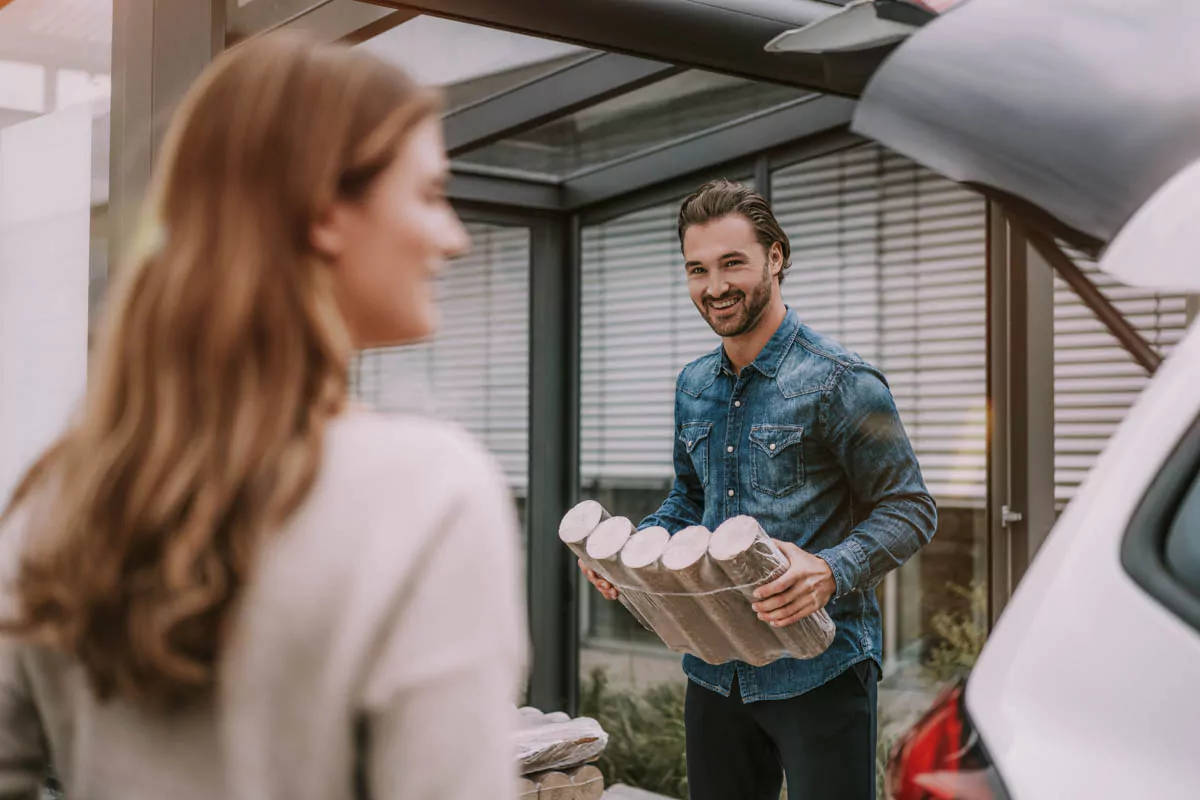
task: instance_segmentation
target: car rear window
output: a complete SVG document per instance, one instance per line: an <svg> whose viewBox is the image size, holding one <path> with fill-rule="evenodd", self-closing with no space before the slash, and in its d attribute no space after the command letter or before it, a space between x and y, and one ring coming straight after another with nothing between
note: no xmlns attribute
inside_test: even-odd
<svg viewBox="0 0 1200 800"><path fill-rule="evenodd" d="M1176 580L1200 596L1200 475L1196 475L1167 534L1165 545L1164 559L1167 567Z"/></svg>
<svg viewBox="0 0 1200 800"><path fill-rule="evenodd" d="M1131 521L1122 546L1121 562L1133 579L1172 613L1200 632L1200 419L1196 419L1190 430L1185 434L1152 483Z"/></svg>

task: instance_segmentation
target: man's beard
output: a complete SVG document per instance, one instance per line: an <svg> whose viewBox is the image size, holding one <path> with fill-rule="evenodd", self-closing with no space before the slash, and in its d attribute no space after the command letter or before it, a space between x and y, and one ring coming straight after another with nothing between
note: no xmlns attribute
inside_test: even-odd
<svg viewBox="0 0 1200 800"><path fill-rule="evenodd" d="M734 290L719 298L704 298L699 310L714 332L724 338L740 336L752 330L759 324L767 307L771 301L772 283L774 277L765 269L763 281L752 290L749 296L738 290ZM741 300L736 312L731 316L714 319L711 305L716 302L723 302L734 298Z"/></svg>

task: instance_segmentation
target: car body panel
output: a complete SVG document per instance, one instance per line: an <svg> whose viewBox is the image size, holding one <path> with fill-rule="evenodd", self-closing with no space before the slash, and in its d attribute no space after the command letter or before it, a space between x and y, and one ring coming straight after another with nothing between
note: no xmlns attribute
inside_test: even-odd
<svg viewBox="0 0 1200 800"><path fill-rule="evenodd" d="M1130 412L1034 560L994 630L967 685L967 707L1012 795L1019 800L1120 797L1177 798L1197 796L1200 785L1200 691L1200 634L1152 597L1128 575L1121 562L1121 547L1130 520L1162 466L1200 417L1200 325L1194 324ZM1178 231L1179 202L1190 202L1190 194L1166 188L1167 201L1152 203L1131 222L1106 257L1104 267L1115 274L1134 274L1148 265L1197 260L1200 226Z"/></svg>
<svg viewBox="0 0 1200 800"><path fill-rule="evenodd" d="M1100 267L1127 285L1173 293L1200 293L1200 159L1177 174L1154 195L1110 245Z"/></svg>
<svg viewBox="0 0 1200 800"><path fill-rule="evenodd" d="M1190 0L969 0L928 23L900 45L873 75L857 107L852 129L960 183L978 186L1057 235L1094 250L1111 241L1132 216L1166 181L1200 156L1200 51L1195 36L1200 29L1200 3Z"/></svg>

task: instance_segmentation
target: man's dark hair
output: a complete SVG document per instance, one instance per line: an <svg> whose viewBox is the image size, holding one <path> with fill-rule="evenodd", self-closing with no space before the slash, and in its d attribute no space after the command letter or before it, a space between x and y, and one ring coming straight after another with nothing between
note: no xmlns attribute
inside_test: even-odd
<svg viewBox="0 0 1200 800"><path fill-rule="evenodd" d="M706 183L683 201L678 218L678 234L682 251L685 233L691 226L710 222L734 214L743 215L754 227L758 241L768 253L775 242L780 244L784 263L779 278L781 284L791 264L789 239L779 224L766 200L759 194L742 184L721 179Z"/></svg>

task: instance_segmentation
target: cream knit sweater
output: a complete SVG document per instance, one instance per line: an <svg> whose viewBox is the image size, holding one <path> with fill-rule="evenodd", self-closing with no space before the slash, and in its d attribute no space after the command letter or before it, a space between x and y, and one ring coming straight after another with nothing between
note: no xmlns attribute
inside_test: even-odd
<svg viewBox="0 0 1200 800"><path fill-rule="evenodd" d="M468 435L450 426L417 417L390 418L354 411L331 423L318 484L288 524L269 539L237 612L232 641L222 661L219 690L205 706L174 716L147 713L119 700L100 705L91 694L79 667L63 656L0 639L0 798L36 798L46 761L52 761L71 800L349 800L355 797L356 764L362 760L367 796L373 800L502 800L516 796L510 730L518 686L524 675L527 641L516 519L503 478L493 461ZM0 571L11 577L29 517L17 513L0 536Z"/></svg>

